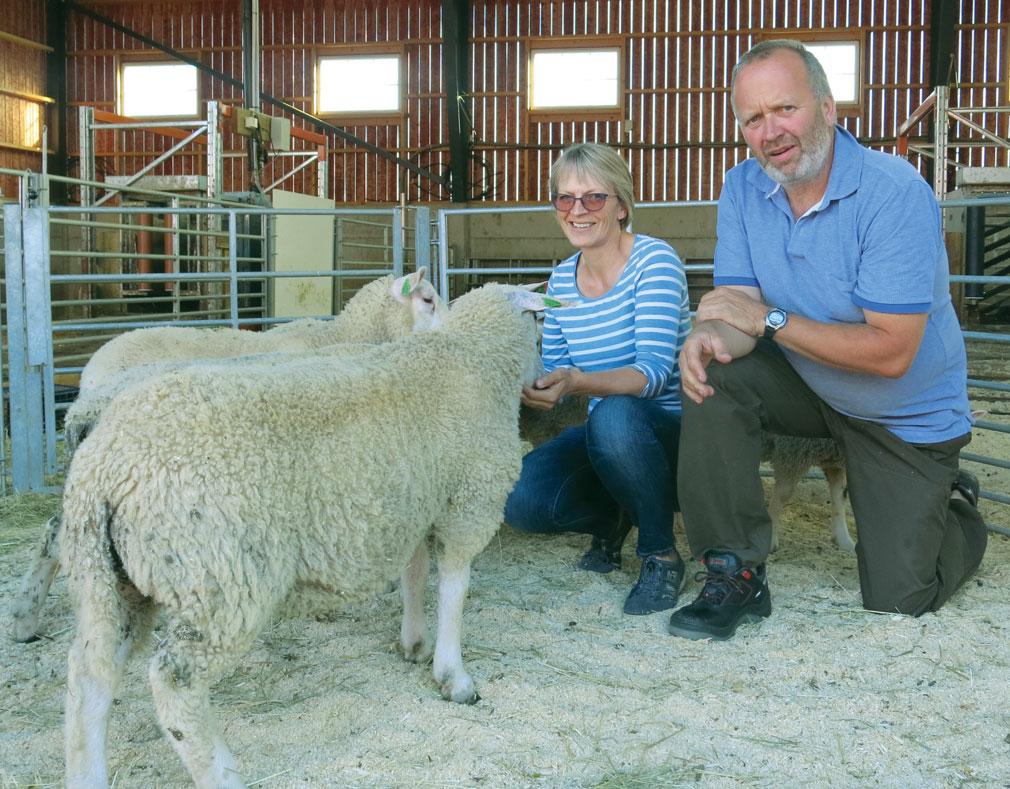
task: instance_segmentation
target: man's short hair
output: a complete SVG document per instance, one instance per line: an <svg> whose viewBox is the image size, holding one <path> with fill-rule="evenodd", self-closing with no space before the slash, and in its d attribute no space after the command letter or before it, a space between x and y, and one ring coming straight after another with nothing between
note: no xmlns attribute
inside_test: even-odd
<svg viewBox="0 0 1010 789"><path fill-rule="evenodd" d="M766 59L776 52L784 50L795 52L803 61L809 83L816 100L820 102L833 97L827 76L820 62L801 42L791 39L771 39L759 43L742 55L733 70L731 81L731 102L736 116L736 110L734 94L735 85L739 72L750 63Z"/></svg>
<svg viewBox="0 0 1010 789"><path fill-rule="evenodd" d="M621 229L627 228L631 222L634 206L634 187L628 165L615 149L607 145L598 143L576 143L565 149L562 154L551 167L549 179L549 189L552 195L557 193L559 180L562 175L572 172L582 178L588 177L599 182L612 190L626 210L627 216L620 221Z"/></svg>

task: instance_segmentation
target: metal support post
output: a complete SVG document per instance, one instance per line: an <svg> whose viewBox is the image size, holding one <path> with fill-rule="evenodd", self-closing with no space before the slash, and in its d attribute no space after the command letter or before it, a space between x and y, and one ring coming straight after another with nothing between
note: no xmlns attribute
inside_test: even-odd
<svg viewBox="0 0 1010 789"><path fill-rule="evenodd" d="M392 210L392 255L393 271L394 277L399 277L403 275L404 271L404 251L403 234L404 230L403 209L398 206Z"/></svg>
<svg viewBox="0 0 1010 789"><path fill-rule="evenodd" d="M972 205L966 207L965 248L965 275L984 276L985 231L985 205ZM977 301L983 298L983 284L976 282L965 283L964 290L965 299L971 301Z"/></svg>
<svg viewBox="0 0 1010 789"><path fill-rule="evenodd" d="M222 188L223 152L221 141L220 118L220 105L215 101L207 101L207 175L206 196L210 199L216 199L220 198Z"/></svg>
<svg viewBox="0 0 1010 789"><path fill-rule="evenodd" d="M230 318L234 329L239 329L238 274L238 268L237 253L238 249L237 226L237 211L231 210L228 214L228 234L229 244L228 259L229 263L230 309Z"/></svg>
<svg viewBox="0 0 1010 789"><path fill-rule="evenodd" d="M45 453L43 444L44 402L45 370L47 363L51 371L50 352L48 339L50 333L48 279L39 277L39 269L45 267L44 246L39 245L39 237L44 224L43 209L8 204L4 207L6 286L8 320L11 458L13 487L16 492L44 490Z"/></svg>
<svg viewBox="0 0 1010 789"><path fill-rule="evenodd" d="M935 89L936 99L934 113L934 134L935 138L934 153L934 191L937 201L942 202L946 194L947 188L947 168L949 88L945 85L937 85Z"/></svg>
<svg viewBox="0 0 1010 789"><path fill-rule="evenodd" d="M434 282L434 276L432 268L431 241L431 212L428 206L419 206L414 209L415 225L414 241L415 251L415 269L418 270L423 267L427 268L430 276Z"/></svg>
<svg viewBox="0 0 1010 789"><path fill-rule="evenodd" d="M448 273L449 259L447 224L447 217L444 209L440 209L437 213L437 240L439 252L438 256L437 277L433 272L433 281L438 283L437 288L442 299L448 304L449 298L449 277Z"/></svg>

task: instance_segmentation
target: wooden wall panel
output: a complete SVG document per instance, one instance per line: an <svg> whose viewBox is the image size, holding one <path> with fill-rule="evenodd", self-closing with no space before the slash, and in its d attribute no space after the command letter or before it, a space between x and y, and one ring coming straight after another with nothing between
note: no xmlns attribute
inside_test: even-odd
<svg viewBox="0 0 1010 789"><path fill-rule="evenodd" d="M50 105L46 88L46 23L43 4L33 0L4 0L4 17L0 24L0 32L7 34L0 38L0 168L40 172L42 168L42 131ZM3 198L17 198L19 189L18 177L0 174L0 192Z"/></svg>
<svg viewBox="0 0 1010 789"><path fill-rule="evenodd" d="M606 0L470 0L469 93L463 98L472 126L471 188L485 199L507 202L546 201L549 164L566 143L590 138L619 146L630 164L641 201L715 199L726 170L747 156L730 111L727 87L735 59L760 38L807 29L845 29L863 38L863 111L843 119L844 125L870 145L892 151L897 127L928 95L930 3L902 0ZM261 0L263 89L304 110L313 108L313 62L319 47L397 45L405 59L405 111L402 123L347 127L350 132L440 174L448 168L448 108L456 97L446 97L441 72L441 0L315 0ZM544 37L574 37L584 44L596 37L621 40L625 51L625 111L623 120L539 120L528 113L526 59L531 44ZM203 60L218 70L242 78L240 0L148 2L93 0L88 7ZM1001 0L976 0L960 6L953 101L978 106L1006 105L1008 24ZM393 203L404 193L410 201L449 199L442 187L331 136L330 192L341 203ZM117 58L148 51L146 47L89 19L69 14L68 92L72 103L114 108ZM149 134L120 134L118 169L134 170L162 151L166 144ZM205 77L204 97L234 104L241 101L241 90ZM1007 150L990 145L964 154L972 164L1009 164ZM230 190L247 189L244 162L229 158L225 186ZM196 153L165 165L164 172L202 170L202 155ZM980 119L985 127L1007 135L1006 114L988 113ZM314 179L308 170L285 184L285 188L314 192ZM954 126L955 137L978 138L970 129ZM228 134L226 146L237 151L242 141Z"/></svg>

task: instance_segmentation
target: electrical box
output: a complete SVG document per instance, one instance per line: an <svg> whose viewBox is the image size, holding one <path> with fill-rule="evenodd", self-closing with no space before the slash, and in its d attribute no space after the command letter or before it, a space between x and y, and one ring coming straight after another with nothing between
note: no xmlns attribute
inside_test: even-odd
<svg viewBox="0 0 1010 789"><path fill-rule="evenodd" d="M269 115L245 108L236 108L234 113L236 133L243 136L256 137L264 144L271 144L271 119Z"/></svg>
<svg viewBox="0 0 1010 789"><path fill-rule="evenodd" d="M272 149L278 151L287 151L291 150L291 120L281 117L270 117L270 144Z"/></svg>

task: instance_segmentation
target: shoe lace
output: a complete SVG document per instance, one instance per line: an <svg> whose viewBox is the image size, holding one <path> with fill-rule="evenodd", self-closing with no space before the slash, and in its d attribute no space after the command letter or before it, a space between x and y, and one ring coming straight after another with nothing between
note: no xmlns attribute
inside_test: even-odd
<svg viewBox="0 0 1010 789"><path fill-rule="evenodd" d="M746 582L739 578L725 574L704 570L698 572L695 576L695 580L702 583L701 597L713 603L718 604L725 600L734 591L744 595L748 592L748 588Z"/></svg>
<svg viewBox="0 0 1010 789"><path fill-rule="evenodd" d="M667 581L667 575L664 566L650 556L645 561L639 583L640 588L645 589L661 589Z"/></svg>

